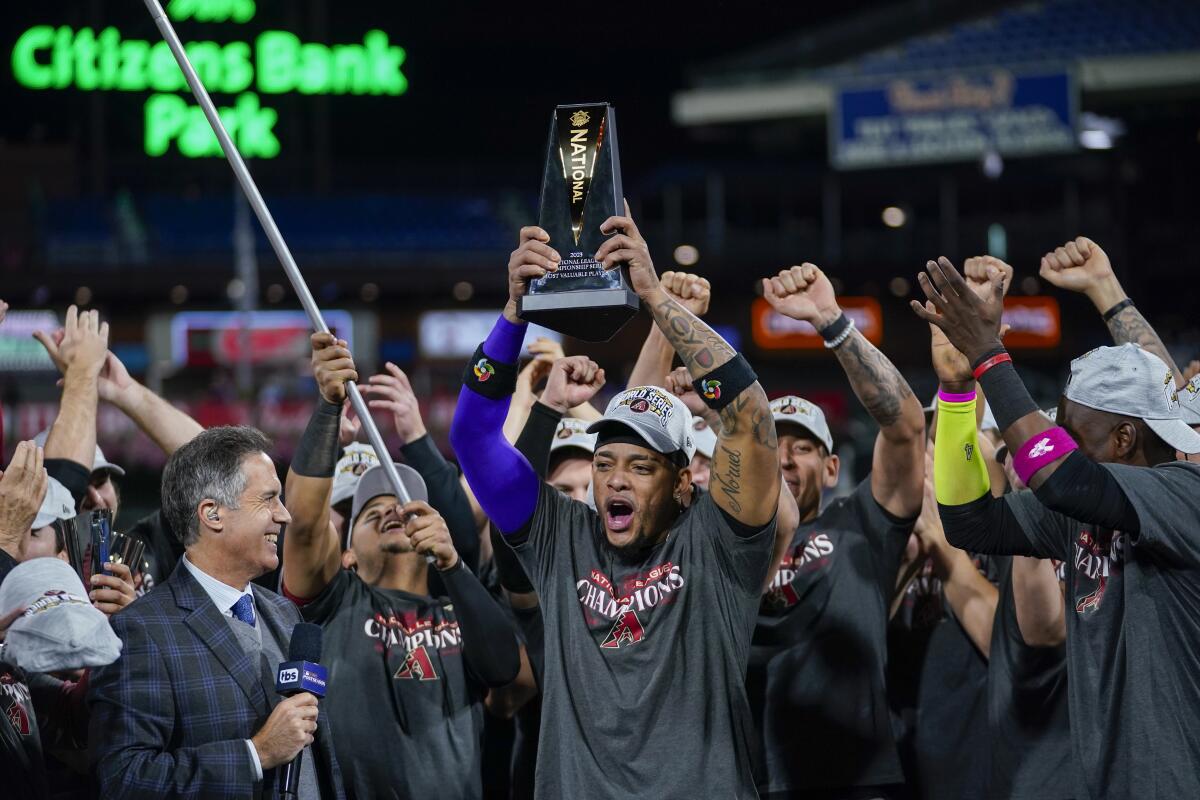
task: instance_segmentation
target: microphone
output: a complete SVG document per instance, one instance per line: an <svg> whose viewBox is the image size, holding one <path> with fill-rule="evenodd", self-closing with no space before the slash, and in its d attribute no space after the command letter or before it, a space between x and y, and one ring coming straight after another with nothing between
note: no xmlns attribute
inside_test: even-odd
<svg viewBox="0 0 1200 800"><path fill-rule="evenodd" d="M279 694L288 697L303 692L309 692L320 699L326 695L327 671L320 663L322 647L322 628L315 624L302 622L295 625L291 635L288 660L280 663L277 675L276 689ZM279 800L296 800L303 750L283 767L279 785Z"/></svg>

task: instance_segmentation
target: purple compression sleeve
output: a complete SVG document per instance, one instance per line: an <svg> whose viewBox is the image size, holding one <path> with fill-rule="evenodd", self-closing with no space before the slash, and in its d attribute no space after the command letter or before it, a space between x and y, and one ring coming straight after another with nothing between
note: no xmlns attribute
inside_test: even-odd
<svg viewBox="0 0 1200 800"><path fill-rule="evenodd" d="M461 389L450 432L450 440L464 475L484 511L502 533L507 535L518 531L528 523L534 513L541 482L528 461L502 436L511 398L499 400L488 399L465 386ZM482 347L486 356L502 363L515 364L519 358L527 325L514 325L501 316Z"/></svg>

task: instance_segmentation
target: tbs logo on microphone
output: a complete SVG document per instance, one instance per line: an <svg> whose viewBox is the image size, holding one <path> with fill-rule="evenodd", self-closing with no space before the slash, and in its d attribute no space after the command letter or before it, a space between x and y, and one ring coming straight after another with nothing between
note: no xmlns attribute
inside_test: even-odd
<svg viewBox="0 0 1200 800"><path fill-rule="evenodd" d="M277 691L281 694L289 694L301 692L308 692L320 698L326 696L327 670L319 664L306 661L293 661L280 663L277 678Z"/></svg>

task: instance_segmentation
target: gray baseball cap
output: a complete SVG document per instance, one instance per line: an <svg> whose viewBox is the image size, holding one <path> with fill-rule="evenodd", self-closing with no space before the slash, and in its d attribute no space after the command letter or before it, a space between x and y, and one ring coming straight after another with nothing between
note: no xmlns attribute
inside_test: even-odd
<svg viewBox="0 0 1200 800"><path fill-rule="evenodd" d="M74 499L69 490L56 479L51 476L48 480L47 492L32 525L32 530L37 530L51 524L56 521L74 518L76 514Z"/></svg>
<svg viewBox="0 0 1200 800"><path fill-rule="evenodd" d="M816 405L797 396L787 395L771 401L770 406L775 424L795 424L810 433L832 454L833 448L832 436L823 411Z"/></svg>
<svg viewBox="0 0 1200 800"><path fill-rule="evenodd" d="M363 509L372 499L382 496L395 496L395 491L388 478L387 474L381 465L369 469L361 476L354 491L349 529L347 536L347 548L349 545L355 522ZM416 470L409 466L398 463L394 465L404 486L412 500L428 501L428 492L424 480Z"/></svg>
<svg viewBox="0 0 1200 800"><path fill-rule="evenodd" d="M692 415L682 400L665 389L655 386L640 386L628 389L618 394L610 401L602 419L588 425L587 432L595 434L613 426L623 426L645 441L654 450L665 455L682 452L689 463L695 453L696 447L691 425Z"/></svg>
<svg viewBox="0 0 1200 800"><path fill-rule="evenodd" d="M597 437L593 434L588 433L588 424L582 420L571 417L560 419L550 446L550 453L553 454L563 449L574 448L583 451L589 456L594 452Z"/></svg>
<svg viewBox="0 0 1200 800"><path fill-rule="evenodd" d="M711 459L715 451L718 437L703 418L695 415L692 420L693 435L696 443L696 453Z"/></svg>
<svg viewBox="0 0 1200 800"><path fill-rule="evenodd" d="M119 476L123 476L126 474L124 469L118 465L109 461L98 444L95 451L94 460L91 470L93 473L102 470L107 470ZM49 431L45 430L36 435L33 442L44 449Z"/></svg>
<svg viewBox="0 0 1200 800"><path fill-rule="evenodd" d="M8 629L4 646L4 658L29 672L47 672L108 665L115 661L121 652L122 642L112 630L107 617L91 604L80 578L68 563L58 558L44 557L22 562L7 575L0 587L0 607L8 611L20 607L25 611Z"/></svg>
<svg viewBox="0 0 1200 800"><path fill-rule="evenodd" d="M1191 426L1200 426L1200 373L1191 379L1178 393L1180 402L1181 417L1185 423Z"/></svg>
<svg viewBox="0 0 1200 800"><path fill-rule="evenodd" d="M357 486L362 476L367 470L380 464L378 456L370 445L359 443L348 444L336 465L330 502L331 507L353 498Z"/></svg>
<svg viewBox="0 0 1200 800"><path fill-rule="evenodd" d="M1174 449L1189 454L1200 452L1200 436L1185 423L1181 415L1179 395L1171 371L1159 357L1134 344L1127 343L1114 347L1099 347L1072 361L1071 374L1064 392L1066 399L1096 410L1142 419L1148 427Z"/></svg>

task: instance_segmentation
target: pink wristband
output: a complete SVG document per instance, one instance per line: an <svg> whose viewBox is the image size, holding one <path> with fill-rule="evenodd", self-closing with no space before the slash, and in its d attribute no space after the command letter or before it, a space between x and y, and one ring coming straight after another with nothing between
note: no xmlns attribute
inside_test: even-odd
<svg viewBox="0 0 1200 800"><path fill-rule="evenodd" d="M953 403L962 403L974 401L978 398L975 390L964 393L950 393L939 388L938 395L938 399L944 402Z"/></svg>
<svg viewBox="0 0 1200 800"><path fill-rule="evenodd" d="M1062 427L1054 427L1035 435L1025 442L1013 456L1013 467L1019 478L1027 485L1035 473L1050 463L1064 457L1078 448L1077 444Z"/></svg>

